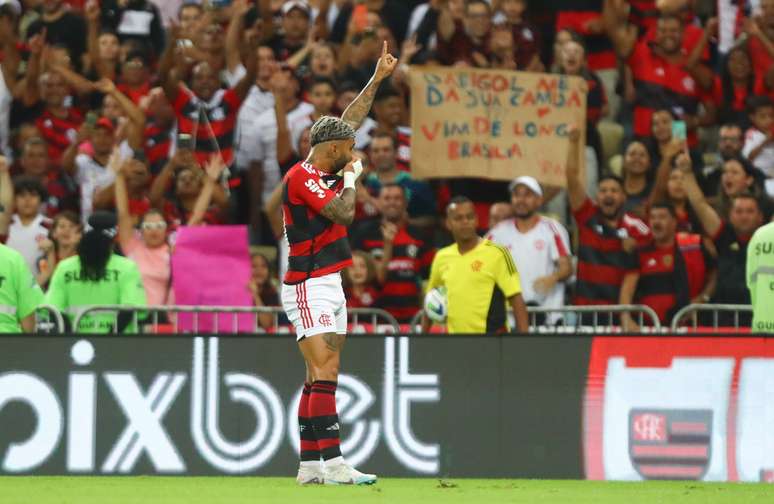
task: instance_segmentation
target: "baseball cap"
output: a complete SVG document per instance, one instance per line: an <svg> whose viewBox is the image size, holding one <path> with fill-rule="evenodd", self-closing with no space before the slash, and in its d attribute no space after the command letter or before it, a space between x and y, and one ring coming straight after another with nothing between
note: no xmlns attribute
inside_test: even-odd
<svg viewBox="0 0 774 504"><path fill-rule="evenodd" d="M112 132L116 129L112 121L106 117L100 117L96 122L94 126L96 129L96 127L100 127Z"/></svg>
<svg viewBox="0 0 774 504"><path fill-rule="evenodd" d="M9 9L17 16L21 15L22 9L21 5L18 0L0 0L0 8Z"/></svg>
<svg viewBox="0 0 774 504"><path fill-rule="evenodd" d="M311 9L309 5L306 1L300 0L291 0L285 2L282 7L282 14L287 15L291 10L295 8L299 9L304 12L307 16L311 16Z"/></svg>
<svg viewBox="0 0 774 504"><path fill-rule="evenodd" d="M519 185L523 185L539 196L543 197L543 192L541 187L537 180L533 177L529 176L520 176L512 181L509 185L509 191L513 192L515 188Z"/></svg>

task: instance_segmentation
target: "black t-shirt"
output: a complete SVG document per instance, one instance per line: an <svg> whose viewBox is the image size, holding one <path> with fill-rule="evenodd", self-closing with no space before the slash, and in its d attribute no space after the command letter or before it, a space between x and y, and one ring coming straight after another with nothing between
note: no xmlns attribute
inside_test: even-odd
<svg viewBox="0 0 774 504"><path fill-rule="evenodd" d="M721 229L713 238L718 252L718 282L715 294L713 298L713 303L747 304L751 302L749 292L747 288L745 275L747 248L751 236L743 237L739 236L729 222L723 221Z"/></svg>
<svg viewBox="0 0 774 504"><path fill-rule="evenodd" d="M67 48L74 68L78 70L81 68L81 57L86 51L86 40L87 32L85 20L80 15L71 11L65 13L59 18L52 22L43 21L42 18L33 22L28 29L28 38L38 33L44 28L46 28L46 43L49 45L55 45L62 46Z"/></svg>

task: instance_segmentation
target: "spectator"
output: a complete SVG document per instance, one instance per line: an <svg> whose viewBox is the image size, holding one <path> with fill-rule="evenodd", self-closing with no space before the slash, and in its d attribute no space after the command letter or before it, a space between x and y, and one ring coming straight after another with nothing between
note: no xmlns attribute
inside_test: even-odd
<svg viewBox="0 0 774 504"><path fill-rule="evenodd" d="M286 126L290 134L290 144L284 154L285 159L280 159L278 151L278 123L274 108L267 110L257 117L251 125L242 130L240 151L244 153L240 165L247 167L251 182L251 195L257 208L261 207L263 201L266 201L274 188L280 182L283 171L281 166L293 161L286 156L298 151L299 138L302 130L313 123L310 117L314 110L312 105L299 99L300 83L296 74L289 70L274 72L270 83L275 105L279 102L286 115Z"/></svg>
<svg viewBox="0 0 774 504"><path fill-rule="evenodd" d="M151 185L149 198L152 207L163 210L164 219L168 224L171 232L176 231L179 226L188 224L203 188L202 177L203 173L189 149L182 149L177 151L155 179ZM228 200L222 188L216 185L213 189L212 201L214 205L206 211L203 220L209 224L221 223L220 213L227 205ZM172 186L171 194L166 194Z"/></svg>
<svg viewBox="0 0 774 504"><path fill-rule="evenodd" d="M110 165L109 169L116 174L119 169L123 169L128 196L128 206L130 215L134 223L140 220L151 208L148 185L151 179L142 151L137 151L132 158L116 160L116 165ZM115 180L109 185L99 189L94 193L93 205L95 209L110 210L116 209L115 192Z"/></svg>
<svg viewBox="0 0 774 504"><path fill-rule="evenodd" d="M81 190L81 217L85 223L93 209L93 202L94 194L97 190L108 186L113 182L115 175L108 167L108 162L115 146L115 127L109 119L102 117L95 121L93 128L86 124L80 128L76 141L71 144L64 153L62 163L64 170L75 179ZM93 154L79 153L80 145L89 139L93 150ZM128 146L123 150L123 154L128 155Z"/></svg>
<svg viewBox="0 0 774 504"><path fill-rule="evenodd" d="M489 217L489 222L490 230L495 228L500 222L510 219L514 216L512 207L510 203L502 202L495 202L490 206Z"/></svg>
<svg viewBox="0 0 774 504"><path fill-rule="evenodd" d="M510 29L515 53L515 62L518 69L535 72L541 72L544 68L539 56L542 42L539 30L525 19L528 0L502 0L500 5L506 21L505 25Z"/></svg>
<svg viewBox="0 0 774 504"><path fill-rule="evenodd" d="M84 75L91 75L92 79L107 78L115 81L117 74L117 70L120 64L120 41L117 34L109 29L101 30L100 18L101 14L99 2L95 1L90 1L86 3L84 14L87 22L87 39L88 57L84 69Z"/></svg>
<svg viewBox="0 0 774 504"><path fill-rule="evenodd" d="M0 48L3 54L3 60L0 64L0 104L0 155L11 156L9 141L11 107L17 84L17 73L20 57L17 47L18 42L16 34L16 29L19 13L13 4L7 3L0 5Z"/></svg>
<svg viewBox="0 0 774 504"><path fill-rule="evenodd" d="M353 262L351 266L346 269L343 278L343 284L348 308L370 308L376 306L379 300L379 291L376 286L376 269L373 258L369 253L359 250L354 250L352 256Z"/></svg>
<svg viewBox="0 0 774 504"><path fill-rule="evenodd" d="M204 15L204 9L202 4L191 2L182 3L178 11L178 21L181 36L188 40L195 39L197 35L196 30L200 23L201 19Z"/></svg>
<svg viewBox="0 0 774 504"><path fill-rule="evenodd" d="M521 176L512 181L509 187L514 218L506 220L496 226L486 235L487 239L508 249L520 274L523 299L527 306L538 306L548 308L559 308L564 306L565 289L564 283L573 273L568 234L563 226L553 219L539 215L537 211L543 205L543 190L535 178L527 176ZM553 312L546 320L552 325L562 317Z"/></svg>
<svg viewBox="0 0 774 504"><path fill-rule="evenodd" d="M114 185L114 195L117 214L118 243L125 256L136 263L140 273L148 305L164 305L169 303L171 292L171 265L170 248L167 242L167 223L159 210L150 209L143 213L139 221L139 233L135 229L134 217L131 211L129 183L130 173L134 166L143 164L133 160L126 160L119 164Z"/></svg>
<svg viewBox="0 0 774 504"><path fill-rule="evenodd" d="M357 132L356 141L356 149L365 150L370 144L373 137L378 133L385 133L390 135L394 138L397 145L396 156L397 165L401 170L410 171L411 154L410 150L412 129L402 126L405 105L399 91L393 87L386 84L379 89L374 100L373 111L375 119L367 118Z"/></svg>
<svg viewBox="0 0 774 504"><path fill-rule="evenodd" d="M256 79L240 108L237 121L236 161L238 170L243 171L248 170L251 153L254 147L252 139L242 137L251 133L251 128L256 118L274 107L274 95L271 88L271 77L277 73L279 68L272 49L267 46L259 46L256 52L257 67Z"/></svg>
<svg viewBox="0 0 774 504"><path fill-rule="evenodd" d="M684 177L682 171L674 163L676 158L685 152L685 147L683 142L672 141L661 150L661 161L658 168L652 190L648 199L647 211L656 204L666 202L672 206L675 211L678 232L697 233L701 231L701 226L688 201L684 185Z"/></svg>
<svg viewBox="0 0 774 504"><path fill-rule="evenodd" d="M682 50L683 44L682 36L684 24L680 17L673 15L663 15L659 18L654 40L652 44L645 40L637 41L637 30L635 26L626 22L622 22L615 12L606 8L605 19L606 30L620 56L626 60L632 73L636 92L633 126L635 135L642 137L649 137L653 112L658 109L667 108L673 111L677 118L685 122L687 127L689 146L697 146L696 130L700 123L699 112L700 85L708 89L711 84L712 72L701 63L686 67L686 56ZM613 5L612 1L605 5Z"/></svg>
<svg viewBox="0 0 774 504"><path fill-rule="evenodd" d="M623 211L641 218L645 216L645 205L652 189L652 184L654 175L651 166L651 158L648 150L642 142L632 141L626 148L623 160L623 186L625 197Z"/></svg>
<svg viewBox="0 0 774 504"><path fill-rule="evenodd" d="M139 270L134 262L118 255L113 252L113 240L116 234L116 219L114 215L106 212L97 212L89 218L88 223L91 229L84 234L78 246L78 255L64 260L59 264L54 272L45 301L56 308L66 316L66 321L72 325L72 308L99 304L137 306L143 306L147 304ZM72 328L73 331L89 333L116 333L137 331L131 324L134 315L129 311L112 314L96 314L83 316L80 326Z"/></svg>
<svg viewBox="0 0 774 504"><path fill-rule="evenodd" d="M478 225L476 212L472 201L463 197L454 197L447 208L447 226L453 236L455 243L438 251L433 261L427 291L445 286L447 298L447 315L446 324L448 333L499 333L507 331L506 314L506 301L513 311L516 321L516 331L526 333L529 329L527 309L522 298L519 274L508 251L504 248L478 236L477 231ZM422 332L427 334L431 325L430 319L423 312L422 323Z"/></svg>
<svg viewBox="0 0 774 504"><path fill-rule="evenodd" d="M76 69L80 69L81 57L86 51L86 42L87 28L84 18L76 11L69 9L64 0L44 0L42 7L42 17L29 25L27 32L28 37L33 37L38 34L43 33L47 44L65 47Z"/></svg>
<svg viewBox="0 0 774 504"><path fill-rule="evenodd" d="M82 225L78 215L71 211L65 210L54 217L48 239L40 241L39 247L43 254L37 259L37 283L46 290L50 279L58 264L63 260L76 255L78 245L82 236Z"/></svg>
<svg viewBox="0 0 774 504"><path fill-rule="evenodd" d="M586 82L587 89L586 104L586 129L587 135L586 144L594 149L598 166L603 160L601 138L597 129L597 125L601 119L607 116L609 108L604 86L598 75L589 69L587 65L585 48L581 43L575 40L571 40L564 43L560 51L559 72L568 75L582 77Z"/></svg>
<svg viewBox="0 0 774 504"><path fill-rule="evenodd" d="M168 43L161 66L162 72L172 67L174 59L175 68L162 75L162 87L176 113L179 133L189 134L193 138L194 154L201 165L207 162L210 156L217 153L228 166L233 162L233 145L237 114L241 105L255 81L256 75L256 58L249 57L245 63L246 73L232 89L224 90L220 88L220 80L216 68L206 61L197 63L193 68L189 87L182 84L181 79L186 70L184 66L184 58L175 58L175 49L179 38ZM231 23L244 23L244 14L232 18Z"/></svg>
<svg viewBox="0 0 774 504"><path fill-rule="evenodd" d="M710 94L704 102L705 106L713 108L716 121L722 124L734 124L743 129L750 128L750 121L747 111L747 100L757 92L764 91L756 88L755 77L749 55L745 47L738 46L731 49L723 60L720 75L714 77L713 86Z"/></svg>
<svg viewBox="0 0 774 504"><path fill-rule="evenodd" d="M699 173L697 179L704 194L708 197L713 197L717 195L719 190L723 164L727 160L732 158L741 157L744 141L743 129L738 125L731 123L725 123L719 129L719 135L717 147L717 152L711 153L713 159L704 166L703 170Z"/></svg>
<svg viewBox="0 0 774 504"><path fill-rule="evenodd" d="M153 177L157 176L175 152L176 140L172 135L175 128L175 113L161 88L154 88L149 93L145 103L145 112L147 120L143 135L143 148L150 172Z"/></svg>
<svg viewBox="0 0 774 504"><path fill-rule="evenodd" d="M148 49L152 50L155 55L160 55L164 49L165 37L162 19L156 5L147 0L100 0L101 12L101 24L118 34L121 39L122 43L128 40L139 42Z"/></svg>
<svg viewBox="0 0 774 504"><path fill-rule="evenodd" d="M755 170L747 160L741 157L727 160L723 164L719 194L715 197L710 199L709 202L719 215L727 219L734 198L739 195L748 194L758 197L760 193L759 189L756 185Z"/></svg>
<svg viewBox="0 0 774 504"><path fill-rule="evenodd" d="M326 77L315 77L311 82L308 88L308 100L314 107L311 117L312 123L323 116L331 114L336 102L336 90L334 81Z"/></svg>
<svg viewBox="0 0 774 504"><path fill-rule="evenodd" d="M311 21L312 13L310 6L305 0L291 0L283 3L281 8L282 16L282 33L274 36L268 43L280 62L287 60L294 54L302 49L307 41L307 36L310 31L312 23Z"/></svg>
<svg viewBox="0 0 774 504"><path fill-rule="evenodd" d="M750 120L752 126L747 130L742 154L767 178L774 178L774 102L767 96L755 96L748 101L748 108ZM774 197L774 184L769 195Z"/></svg>
<svg viewBox="0 0 774 504"><path fill-rule="evenodd" d="M394 183L381 186L378 203L383 218L366 221L355 233L353 248L371 253L376 263L376 278L380 288L378 306L386 310L400 322L409 322L417 312L420 306L421 278L426 277L434 252L430 243L423 238L423 232L409 224L407 209L408 205L405 189L401 186Z"/></svg>
<svg viewBox="0 0 774 504"><path fill-rule="evenodd" d="M369 150L371 163L374 169L364 180L364 186L373 195L379 195L381 187L387 184L396 184L402 187L408 200L408 215L410 220L419 225L433 224L436 211L436 204L434 194L429 184L423 181L414 180L408 172L400 170L397 163L395 139L390 134L378 133L372 139Z"/></svg>
<svg viewBox="0 0 774 504"><path fill-rule="evenodd" d="M268 259L262 254L256 252L251 254L251 277L248 283L248 288L252 296L254 306L259 307L277 307L281 306L278 294L271 281L271 270ZM264 329L268 329L274 326L275 315L271 313L259 313L257 316L259 325Z"/></svg>
<svg viewBox="0 0 774 504"><path fill-rule="evenodd" d="M570 146L566 170L569 202L579 230L579 243L577 281L574 305L614 304L618 302L621 282L626 272L637 267L633 253L638 243L645 243L650 237L650 231L643 221L624 212L626 197L622 181L614 176L602 176L598 182L596 203L589 198L581 181L578 164L580 132L575 127L570 130Z"/></svg>
<svg viewBox="0 0 774 504"><path fill-rule="evenodd" d="M73 180L60 170L54 169L49 166L48 149L44 140L37 136L29 139L24 144L20 160L21 173L25 176L38 180L44 188L47 198L43 203L43 213L51 219L61 211L79 211L78 194L78 189Z"/></svg>
<svg viewBox="0 0 774 504"><path fill-rule="evenodd" d="M774 63L774 16L774 2L771 0L760 0L760 15L747 20L744 26L744 29L748 36L748 50L752 64L756 74L756 80L761 81L765 81L768 88L772 88L770 80L771 78L769 71Z"/></svg>
<svg viewBox="0 0 774 504"><path fill-rule="evenodd" d="M14 179L14 207L17 211L12 217L6 244L21 253L30 271L37 272L37 259L40 253L40 242L48 237L51 221L42 212L42 203L46 198L45 190L39 180L23 177Z"/></svg>
<svg viewBox="0 0 774 504"><path fill-rule="evenodd" d="M188 226L192 226L208 224L212 221L211 216L213 209L214 196L216 188L220 189L219 183L221 182L225 165L220 157L214 155L207 164L205 168L205 174L201 189L194 204L193 210L187 224Z"/></svg>
<svg viewBox="0 0 774 504"><path fill-rule="evenodd" d="M448 5L444 1L440 6L440 14L438 20L438 54L440 62L445 65L451 65L464 64L468 66L483 67L489 67L489 39L491 35L491 20L492 14L490 5L484 0L470 0L466 2L464 19L454 18Z"/></svg>
<svg viewBox="0 0 774 504"><path fill-rule="evenodd" d="M673 206L668 203L656 203L649 209L649 223L653 236L652 240L649 244L639 247L636 253L638 266L630 271L624 276L620 294L620 304L642 304L650 307L656 312L662 324L669 324L679 309L691 303L707 303L714 291L717 279L710 254L704 247L700 236L677 233L677 215ZM633 332L641 330L628 312L621 315L621 322L625 331ZM682 160L688 156L682 155Z"/></svg>
<svg viewBox="0 0 774 504"><path fill-rule="evenodd" d="M747 247L751 236L763 222L763 214L757 199L748 194L741 194L733 198L728 218L721 217L706 200L698 185L688 162L684 161L680 165L684 175L685 187L690 203L702 224L704 230L714 242L718 253L718 286L712 298L712 303L749 304L750 300L745 278L745 266ZM721 325L729 324L729 318L721 315ZM749 324L749 317L742 317L741 324Z"/></svg>

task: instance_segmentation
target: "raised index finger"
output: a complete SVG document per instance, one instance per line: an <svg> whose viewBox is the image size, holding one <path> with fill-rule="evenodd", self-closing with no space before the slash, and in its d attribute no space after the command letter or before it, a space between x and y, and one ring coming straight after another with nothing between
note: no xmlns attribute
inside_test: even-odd
<svg viewBox="0 0 774 504"><path fill-rule="evenodd" d="M387 42L385 39L383 43L382 57L384 57L387 53L388 47Z"/></svg>

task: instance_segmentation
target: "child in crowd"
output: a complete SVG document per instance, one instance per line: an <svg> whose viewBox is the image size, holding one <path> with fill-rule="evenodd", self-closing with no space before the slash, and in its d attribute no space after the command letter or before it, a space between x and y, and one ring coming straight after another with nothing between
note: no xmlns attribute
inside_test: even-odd
<svg viewBox="0 0 774 504"><path fill-rule="evenodd" d="M343 277L348 308L367 308L375 306L378 296L378 292L375 288L376 271L374 262L370 254L359 250L353 252L353 265L347 268Z"/></svg>
<svg viewBox="0 0 774 504"><path fill-rule="evenodd" d="M51 220L42 214L42 204L46 199L46 191L39 180L28 176L19 176L14 181L14 201L16 211L12 218L8 234L7 245L21 253L31 271L37 272L36 263L40 253L40 243L48 238Z"/></svg>

